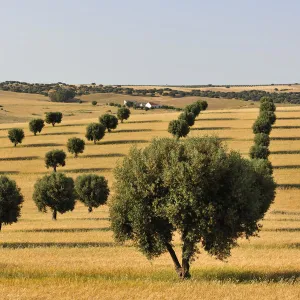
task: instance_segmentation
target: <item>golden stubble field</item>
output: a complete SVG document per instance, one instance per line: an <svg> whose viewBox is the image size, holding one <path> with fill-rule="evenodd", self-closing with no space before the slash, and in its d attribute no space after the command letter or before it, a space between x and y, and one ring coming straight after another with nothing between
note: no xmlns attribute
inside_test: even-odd
<svg viewBox="0 0 300 300"><path fill-rule="evenodd" d="M260 237L239 241L240 246L232 251L232 255L227 262L220 262L201 252L191 268L192 279L184 282L178 282L170 256L166 254L150 262L129 243L123 246L115 244L110 229L108 210L106 206L88 213L87 208L77 202L74 212L58 215L58 221L52 221L50 213L44 214L38 212L32 200L33 186L37 178L50 173L44 166L44 154L51 149L66 149L67 139L74 136L84 138L86 124L96 121L101 114L109 110L115 113L117 108L101 105L93 107L89 102L81 104L58 104L46 102L41 96L8 93L0 94L0 103L6 111L0 120L0 174L6 174L17 181L25 197L21 218L19 222L10 226L4 226L0 234L0 299L214 299L300 299L300 293L300 161L300 107L277 108L277 121L271 135L271 160L274 166L274 175L279 186L276 199L264 221ZM107 133L102 141L96 145L86 141L86 151L76 159L68 154L66 167L57 169L75 178L80 174L92 172L106 176L111 187L113 180L112 170L116 164L126 154L133 143L142 148L154 137L168 137L167 128L169 121L176 118L178 113L158 110L148 112L134 111L131 118L111 133ZM201 114L189 136L215 134L224 139L230 149L238 150L246 157L253 138L251 127L258 113L257 108L234 109L227 102L218 110L209 110ZM13 118L26 120L31 117L42 117L44 112L52 110L64 112L63 122L55 127L47 125L40 135L34 136L29 132L27 123L13 123ZM22 144L14 148L7 138L7 128L23 127L26 136ZM175 244L178 251L181 243L175 237Z"/></svg>

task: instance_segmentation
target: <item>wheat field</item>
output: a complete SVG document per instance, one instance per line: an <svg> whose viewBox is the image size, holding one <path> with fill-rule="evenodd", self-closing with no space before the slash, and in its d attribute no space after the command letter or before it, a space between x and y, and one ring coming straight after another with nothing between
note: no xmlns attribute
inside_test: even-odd
<svg viewBox="0 0 300 300"><path fill-rule="evenodd" d="M98 95L83 96L84 103L57 104L48 102L41 96L0 92L0 104L4 106L0 113L0 174L5 174L14 179L20 187L25 199L20 220L13 225L3 226L0 235L0 299L204 299L300 299L300 111L300 107L277 107L277 121L271 135L270 158L274 166L274 175L278 186L276 199L262 223L263 228L258 237L239 241L239 247L235 248L227 262L221 262L201 252L191 267L192 280L178 281L170 256L166 254L150 262L130 244L119 245L114 242L110 228L108 208L103 206L90 213L82 204L77 203L74 211L59 215L57 221L51 221L51 213L39 213L32 200L33 186L37 179L51 172L44 165L44 156L47 151L58 148L67 151L66 144L69 137L84 137L86 124L97 121L99 116L109 110L116 112L116 107L108 107L104 103L114 101ZM131 117L111 133L107 133L97 145L87 141L84 153L75 158L68 154L65 167L58 168L58 172L63 172L74 178L83 173L97 173L106 177L111 188L113 181L113 169L118 161L127 154L132 144L143 147L154 137L169 137L167 130L168 122L176 118L180 113L160 110L146 112L133 110ZM246 158L253 138L251 127L258 114L258 109L254 107L238 109L239 105L222 99L225 103L201 113L191 131L190 136L216 135L223 138L229 149L239 150ZM28 119L41 116L47 111L61 111L64 115L62 123L55 126L46 125L41 134L34 136L28 129ZM22 144L14 148L7 137L7 129L14 127L23 128L26 136ZM101 103L94 107L89 102L96 99ZM176 249L180 248L180 241L175 237Z"/></svg>

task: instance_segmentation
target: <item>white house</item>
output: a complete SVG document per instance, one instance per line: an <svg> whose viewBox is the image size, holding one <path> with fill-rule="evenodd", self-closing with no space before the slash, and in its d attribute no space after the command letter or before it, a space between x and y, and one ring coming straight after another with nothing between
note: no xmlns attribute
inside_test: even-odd
<svg viewBox="0 0 300 300"><path fill-rule="evenodd" d="M153 108L160 108L161 106L161 105L156 103L150 102L149 102L145 104L145 108L146 107L150 109Z"/></svg>

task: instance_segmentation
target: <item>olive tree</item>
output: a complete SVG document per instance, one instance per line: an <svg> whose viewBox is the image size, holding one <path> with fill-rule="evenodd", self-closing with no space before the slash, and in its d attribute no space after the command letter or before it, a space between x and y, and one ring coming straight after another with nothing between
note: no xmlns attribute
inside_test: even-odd
<svg viewBox="0 0 300 300"><path fill-rule="evenodd" d="M60 166L64 167L65 165L66 154L63 150L59 150L55 149L50 151L45 154L45 165L47 169L51 167L51 169L52 167L55 173L57 168L59 166Z"/></svg>
<svg viewBox="0 0 300 300"><path fill-rule="evenodd" d="M92 101L92 105L95 106L97 105L97 101L93 100L95 101Z"/></svg>
<svg viewBox="0 0 300 300"><path fill-rule="evenodd" d="M190 264L199 252L199 245L212 256L222 260L230 256L232 247L237 246L237 239L243 237L248 239L257 233L262 226L258 223L264 216L275 196L275 185L268 162L264 160L247 160L238 153L233 151L228 153L219 139L206 137L202 138L198 137L179 141L172 139L157 139L144 149L139 149L132 147L127 157L119 163L114 171L116 181L114 185L114 194L109 204L110 215L114 237L119 243L131 239L135 246L149 259L155 258L166 252L170 254L179 278L188 278L190 274ZM180 237L182 262L178 258L173 245L175 235Z"/></svg>
<svg viewBox="0 0 300 300"><path fill-rule="evenodd" d="M104 125L97 123L91 123L87 126L86 131L86 135L84 136L88 139L86 140L93 141L95 145L96 143L96 142L100 140L104 137L106 128L105 127Z"/></svg>
<svg viewBox="0 0 300 300"><path fill-rule="evenodd" d="M260 106L260 112L267 111L274 112L276 111L276 107L274 103L269 101L265 101L261 103Z"/></svg>
<svg viewBox="0 0 300 300"><path fill-rule="evenodd" d="M179 120L183 120L187 122L188 126L193 126L195 122L195 116L192 112L188 112L186 111L182 113L181 113L178 118Z"/></svg>
<svg viewBox="0 0 300 300"><path fill-rule="evenodd" d="M267 159L270 154L270 152L267 146L264 146L260 144L254 144L250 149L250 150L249 154L252 159Z"/></svg>
<svg viewBox="0 0 300 300"><path fill-rule="evenodd" d="M50 208L52 211L52 219L55 220L57 219L57 212L62 214L68 211L72 211L75 205L75 201L74 182L72 178L68 177L61 173L52 173L50 176L46 175L42 178L38 179L34 186L33 199L39 211L43 212L47 212L47 208Z"/></svg>
<svg viewBox="0 0 300 300"><path fill-rule="evenodd" d="M19 217L20 217L20 213L23 201L23 197L20 190L16 184L15 180L12 180L5 176L0 176L0 232L3 224L11 224L17 222Z"/></svg>
<svg viewBox="0 0 300 300"><path fill-rule="evenodd" d="M205 111L207 109L208 105L207 101L203 101L205 100L201 101L201 100L196 102L198 106L199 106L201 111Z"/></svg>
<svg viewBox="0 0 300 300"><path fill-rule="evenodd" d="M83 153L83 152L85 148L85 144L84 140L83 140L79 138L73 137L74 138L69 138L67 144L67 148L70 153L74 154L75 158L77 157L79 153Z"/></svg>
<svg viewBox="0 0 300 300"><path fill-rule="evenodd" d="M194 114L196 118L200 113L201 111L201 109L200 105L196 104L198 103L192 103L194 104L187 105L184 110L187 112L190 112Z"/></svg>
<svg viewBox="0 0 300 300"><path fill-rule="evenodd" d="M127 120L130 116L130 112L131 113L129 109L126 107L122 107L118 109L117 114L118 119L122 122L120 123L123 123L123 120Z"/></svg>
<svg viewBox="0 0 300 300"><path fill-rule="evenodd" d="M261 116L257 118L252 127L254 135L255 134L260 133L264 133L269 135L272 129L272 124L271 124L269 119L265 117L261 117Z"/></svg>
<svg viewBox="0 0 300 300"><path fill-rule="evenodd" d="M263 111L260 113L260 117L264 118L265 119L269 120L270 124L273 125L276 121L276 116L274 112L272 111Z"/></svg>
<svg viewBox="0 0 300 300"><path fill-rule="evenodd" d="M106 203L109 193L108 182L103 176L99 176L95 174L90 174L86 175L81 175L76 178L75 183L75 189L78 199L82 202L88 207L88 212L92 212L93 208L96 208Z"/></svg>
<svg viewBox="0 0 300 300"><path fill-rule="evenodd" d="M19 128L13 128L8 130L8 136L9 140L14 144L15 148L17 144L22 143L23 139L24 139L25 135L23 130Z"/></svg>
<svg viewBox="0 0 300 300"><path fill-rule="evenodd" d="M40 133L44 127L45 126L44 121L45 120L39 119L34 119L29 122L29 130L34 133L35 137L38 131L39 134Z"/></svg>
<svg viewBox="0 0 300 300"><path fill-rule="evenodd" d="M113 115L109 114L105 114L99 117L99 119L100 124L101 124L109 131L107 132L111 132L111 129L115 129L117 127L118 123L118 118Z"/></svg>
<svg viewBox="0 0 300 300"><path fill-rule="evenodd" d="M190 130L188 123L184 120L171 120L168 127L168 132L178 139L181 137L183 137L187 136Z"/></svg>
<svg viewBox="0 0 300 300"><path fill-rule="evenodd" d="M55 126L56 123L61 123L62 119L62 113L60 112L47 112L46 115L45 120L47 124L52 124L52 126Z"/></svg>
<svg viewBox="0 0 300 300"><path fill-rule="evenodd" d="M269 147L270 142L270 138L268 134L262 133L257 133L256 135L255 133L254 142L257 145L268 147Z"/></svg>

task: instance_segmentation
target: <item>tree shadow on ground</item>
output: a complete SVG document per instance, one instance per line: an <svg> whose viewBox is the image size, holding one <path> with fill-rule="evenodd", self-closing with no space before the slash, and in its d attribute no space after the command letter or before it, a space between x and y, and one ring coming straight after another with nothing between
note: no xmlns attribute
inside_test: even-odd
<svg viewBox="0 0 300 300"><path fill-rule="evenodd" d="M5 243L0 243L0 248L11 249L17 249L38 248L81 248L100 247L114 247L119 245L117 243L109 242L47 242L43 243L33 242L3 242Z"/></svg>
<svg viewBox="0 0 300 300"><path fill-rule="evenodd" d="M143 143L147 143L150 141L146 140L119 140L115 141L104 141L98 144L101 145L112 145L117 144L115 145L120 144L132 144Z"/></svg>
<svg viewBox="0 0 300 300"><path fill-rule="evenodd" d="M18 171L0 171L0 175L13 175L20 174L20 172Z"/></svg>
<svg viewBox="0 0 300 300"><path fill-rule="evenodd" d="M109 168L82 168L80 169L73 169L65 170L61 170L62 173L77 173L94 172L99 172L110 171L113 169Z"/></svg>
<svg viewBox="0 0 300 300"><path fill-rule="evenodd" d="M0 161L17 161L32 160L36 160L41 158L38 156L25 156L23 157L10 157L0 158Z"/></svg>
<svg viewBox="0 0 300 300"><path fill-rule="evenodd" d="M125 155L126 154L118 153L108 153L106 154L97 154L83 155L79 157L84 158L98 158L113 157L124 157Z"/></svg>

